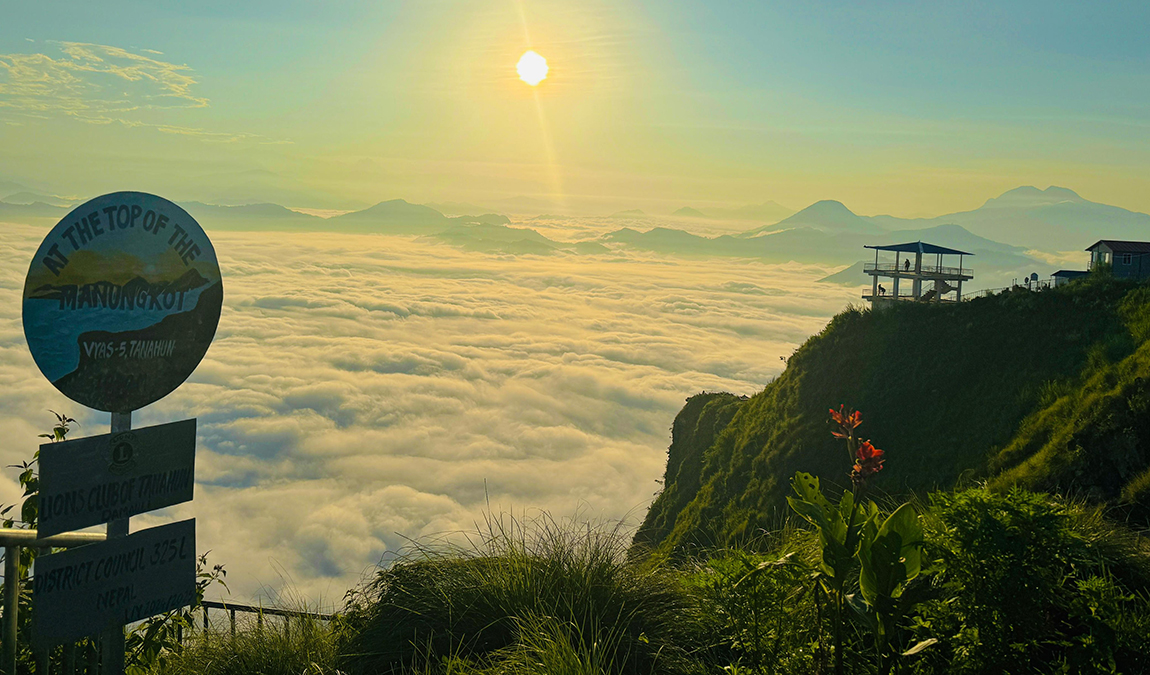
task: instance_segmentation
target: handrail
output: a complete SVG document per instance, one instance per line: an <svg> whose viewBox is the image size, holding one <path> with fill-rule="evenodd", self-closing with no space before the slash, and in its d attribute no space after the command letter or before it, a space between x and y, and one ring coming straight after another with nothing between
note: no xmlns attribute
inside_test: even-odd
<svg viewBox="0 0 1150 675"><path fill-rule="evenodd" d="M861 295L862 299L870 300L879 299L885 301L911 302L916 301L926 303L931 303L940 302L944 304L957 302L950 298L945 298L937 299L933 298L927 299L921 296L917 299L912 295L904 295L894 296L890 294L873 294L868 290ZM967 300L965 294L961 300Z"/></svg>
<svg viewBox="0 0 1150 675"><path fill-rule="evenodd" d="M227 603L215 601L203 600L200 605L205 608L220 609L235 612L241 612L290 617L301 618L316 618L322 620L332 620L336 614L326 614L311 612L254 606L237 603Z"/></svg>
<svg viewBox="0 0 1150 675"><path fill-rule="evenodd" d="M107 539L106 533L91 532L87 533L75 532L62 533L41 538L36 529L0 528L0 544L4 549L3 623L0 653L0 670L7 673L15 673L17 652L19 599L21 582L19 568L20 548L44 549L64 548L102 542ZM74 649L74 645L68 645L65 649ZM46 659L40 651L38 658Z"/></svg>
<svg viewBox="0 0 1150 675"><path fill-rule="evenodd" d="M904 265L895 263L874 263L868 262L864 264L863 271L887 271L900 272L904 274L932 274L962 276L969 276L973 277L974 270L972 268L958 267L951 267L939 265L930 265L924 264L917 268L911 266L908 270Z"/></svg>
<svg viewBox="0 0 1150 675"><path fill-rule="evenodd" d="M0 528L0 546L6 547L13 546L32 548L64 548L106 541L107 533L90 532L92 533L72 532L51 535L43 538L39 538L37 529L30 529Z"/></svg>
<svg viewBox="0 0 1150 675"><path fill-rule="evenodd" d="M1021 290L1033 292L1056 288L1055 278L1051 277L1050 278L1032 282L1029 286L1025 284L1015 284L1011 286L978 290L964 295L963 300L970 300L975 298L992 296L1007 291Z"/></svg>

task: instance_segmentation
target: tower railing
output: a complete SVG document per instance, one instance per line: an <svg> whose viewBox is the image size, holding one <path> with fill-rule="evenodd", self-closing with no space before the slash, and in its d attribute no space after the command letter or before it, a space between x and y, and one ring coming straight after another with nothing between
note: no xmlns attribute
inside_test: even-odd
<svg viewBox="0 0 1150 675"><path fill-rule="evenodd" d="M923 264L917 269L912 265L907 269L902 263L871 263L864 263L864 272L880 271L901 272L905 274L915 273L954 276L968 276L973 277L974 272L973 268L953 267L931 264Z"/></svg>

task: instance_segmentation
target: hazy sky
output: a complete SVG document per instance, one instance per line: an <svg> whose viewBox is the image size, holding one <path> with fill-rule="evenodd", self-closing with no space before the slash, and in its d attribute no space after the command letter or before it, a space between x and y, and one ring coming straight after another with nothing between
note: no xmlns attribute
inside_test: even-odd
<svg viewBox="0 0 1150 675"><path fill-rule="evenodd" d="M836 198L863 214L932 215L974 207L1017 185L1064 185L1093 200L1150 212L1150 42L1144 38L1150 10L1146 2L1071 3L997 2L918 3L712 2L677 0L494 0L162 2L3 2L0 7L0 182L83 197L120 189L150 190L177 199L220 201L272 200L298 207L352 208L389 198L490 202L518 195L545 195L570 209L598 211L775 200L796 209L822 198ZM529 46L549 59L551 75L535 90L515 78L514 63Z"/></svg>

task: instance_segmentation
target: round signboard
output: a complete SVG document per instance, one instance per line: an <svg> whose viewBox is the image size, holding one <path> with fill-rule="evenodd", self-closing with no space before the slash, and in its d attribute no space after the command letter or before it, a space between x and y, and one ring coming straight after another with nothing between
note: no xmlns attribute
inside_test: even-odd
<svg viewBox="0 0 1150 675"><path fill-rule="evenodd" d="M66 396L86 406L109 412L128 412L157 401L178 387L194 370L209 347L218 324L223 296L221 275L213 247L204 231L186 211L168 200L141 192L118 192L98 197L74 209L51 230L37 251L28 272L23 297L23 327L32 356L44 375Z"/></svg>

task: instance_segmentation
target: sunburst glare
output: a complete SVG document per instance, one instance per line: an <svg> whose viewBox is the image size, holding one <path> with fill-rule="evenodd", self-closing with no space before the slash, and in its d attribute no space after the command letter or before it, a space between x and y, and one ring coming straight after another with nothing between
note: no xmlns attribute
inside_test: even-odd
<svg viewBox="0 0 1150 675"><path fill-rule="evenodd" d="M532 86L537 86L542 80L546 78L549 71L549 67L545 58L533 50L528 50L521 57L517 64L516 69L520 79Z"/></svg>

